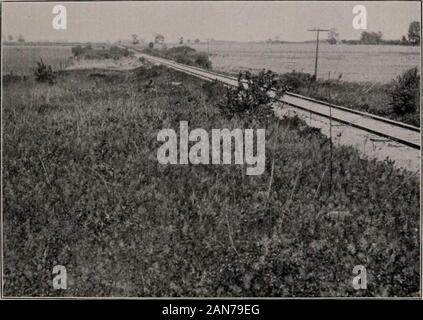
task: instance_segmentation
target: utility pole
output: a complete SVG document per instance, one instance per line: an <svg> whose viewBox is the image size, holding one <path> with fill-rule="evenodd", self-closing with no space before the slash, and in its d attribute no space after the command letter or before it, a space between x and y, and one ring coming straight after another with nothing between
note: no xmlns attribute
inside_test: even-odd
<svg viewBox="0 0 423 320"><path fill-rule="evenodd" d="M329 106L330 118L329 116L330 144L330 171L329 190L329 194L331 197L332 193L332 178L333 172L332 174L333 168L333 155L332 128L332 108L333 107ZM316 43L315 62L314 79L316 82L317 78L318 55L319 43L319 33L322 32L326 32L330 30L326 29L315 28L313 29L308 29L307 31L317 32L316 33Z"/></svg>
<svg viewBox="0 0 423 320"><path fill-rule="evenodd" d="M326 32L330 30L326 29L315 28L314 29L310 29L306 30L309 31L316 32L317 33L316 42L316 47L315 60L315 64L314 79L317 80L317 72L318 58L319 40L319 33L322 32Z"/></svg>

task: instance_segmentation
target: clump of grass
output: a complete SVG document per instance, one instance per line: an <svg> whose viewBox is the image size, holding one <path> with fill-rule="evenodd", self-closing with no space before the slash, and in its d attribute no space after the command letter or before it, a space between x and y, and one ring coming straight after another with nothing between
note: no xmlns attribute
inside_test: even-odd
<svg viewBox="0 0 423 320"><path fill-rule="evenodd" d="M50 84L54 84L56 77L56 76L51 65L46 65L42 59L41 57L40 60L36 62L36 67L34 71L35 80L39 82L46 82Z"/></svg>

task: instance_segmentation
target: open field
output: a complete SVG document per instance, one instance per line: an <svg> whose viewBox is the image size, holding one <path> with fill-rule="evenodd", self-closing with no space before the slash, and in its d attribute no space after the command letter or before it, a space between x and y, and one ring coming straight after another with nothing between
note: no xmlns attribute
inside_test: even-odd
<svg viewBox="0 0 423 320"><path fill-rule="evenodd" d="M4 295L9 296L63 295L97 296L419 296L419 179L405 171L396 169L389 161L381 162L362 160L353 148L335 147L333 151L333 192L329 193L328 174L329 140L296 119L282 121L278 130L271 121L266 131L266 171L260 176L246 176L242 165L160 165L157 160L157 134L163 127L178 130L180 121L188 120L190 129L243 128L247 125L243 118L224 118L216 106L224 89L160 67L147 67L125 72L97 71L69 71L58 75L57 84L51 85L32 81L4 83L3 102L3 133ZM68 271L68 290L56 291L51 288L51 267L58 264L65 265ZM351 284L353 266L362 264L368 268L368 290L354 290ZM273 186L268 194L272 156L275 160ZM261 128L263 123L247 123L250 128Z"/></svg>
<svg viewBox="0 0 423 320"><path fill-rule="evenodd" d="M322 42L319 46L319 62L318 77L328 79L330 71L332 79L337 79L341 73L344 81L388 82L406 70L420 65L420 47L376 45L331 45ZM269 69L278 73L290 72L294 70L314 74L315 43L307 43L268 44L262 43L217 43L189 44L198 51L208 52L212 54L211 61L215 70L235 74L242 70L250 70L257 71L263 69Z"/></svg>
<svg viewBox="0 0 423 320"><path fill-rule="evenodd" d="M31 75L36 64L36 61L39 61L40 57L44 60L44 62L51 65L56 71L71 64L70 58L72 57L71 46L57 45L51 46L27 46L21 45L17 46L7 45L3 47L3 74L10 74L12 71L14 75Z"/></svg>

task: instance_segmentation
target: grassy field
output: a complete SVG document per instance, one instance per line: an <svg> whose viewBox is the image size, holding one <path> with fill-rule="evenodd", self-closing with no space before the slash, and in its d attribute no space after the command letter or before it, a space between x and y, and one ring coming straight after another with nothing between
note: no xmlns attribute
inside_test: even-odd
<svg viewBox="0 0 423 320"><path fill-rule="evenodd" d="M56 45L52 46L22 46L7 45L3 47L3 74L10 74L11 72L15 75L32 75L35 64L41 57L44 61L44 62L51 65L56 70L64 68L70 64L70 58L72 57L71 46Z"/></svg>
<svg viewBox="0 0 423 320"><path fill-rule="evenodd" d="M240 117L230 120L223 117L216 106L222 89L213 88L197 79L158 67L126 72L73 71L59 74L56 84L51 86L33 81L4 83L3 106L4 295L9 296L283 296L419 296L419 179L389 163L363 160L352 148L334 147L333 192L329 194L328 179L329 142L325 137L296 120L283 120L278 129L272 123L266 130L266 172L259 176L246 176L241 165L160 165L157 160L157 133L164 128L174 128L178 133L179 121L188 120L190 128L241 128L246 125ZM65 265L68 273L68 290L54 291L51 284L53 265ZM368 290L357 291L352 288L353 266L366 265L368 276ZM267 197L272 155L275 159L274 183Z"/></svg>

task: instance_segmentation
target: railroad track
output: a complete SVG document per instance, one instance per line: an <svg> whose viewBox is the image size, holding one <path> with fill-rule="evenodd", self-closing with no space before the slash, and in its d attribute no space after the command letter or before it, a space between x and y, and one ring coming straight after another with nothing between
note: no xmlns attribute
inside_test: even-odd
<svg viewBox="0 0 423 320"><path fill-rule="evenodd" d="M420 128L396 121L368 113L359 111L317 100L290 92L286 92L281 99L281 102L290 106L296 108L327 118L329 118L340 123L351 126L399 143L415 149L420 149L421 143L421 137ZM202 69L197 67L184 65L170 60L149 55L130 47L125 48L131 50L139 57L143 57L148 60L155 63L164 65L170 68L189 74L207 81L218 81L230 86L239 86L237 78Z"/></svg>

